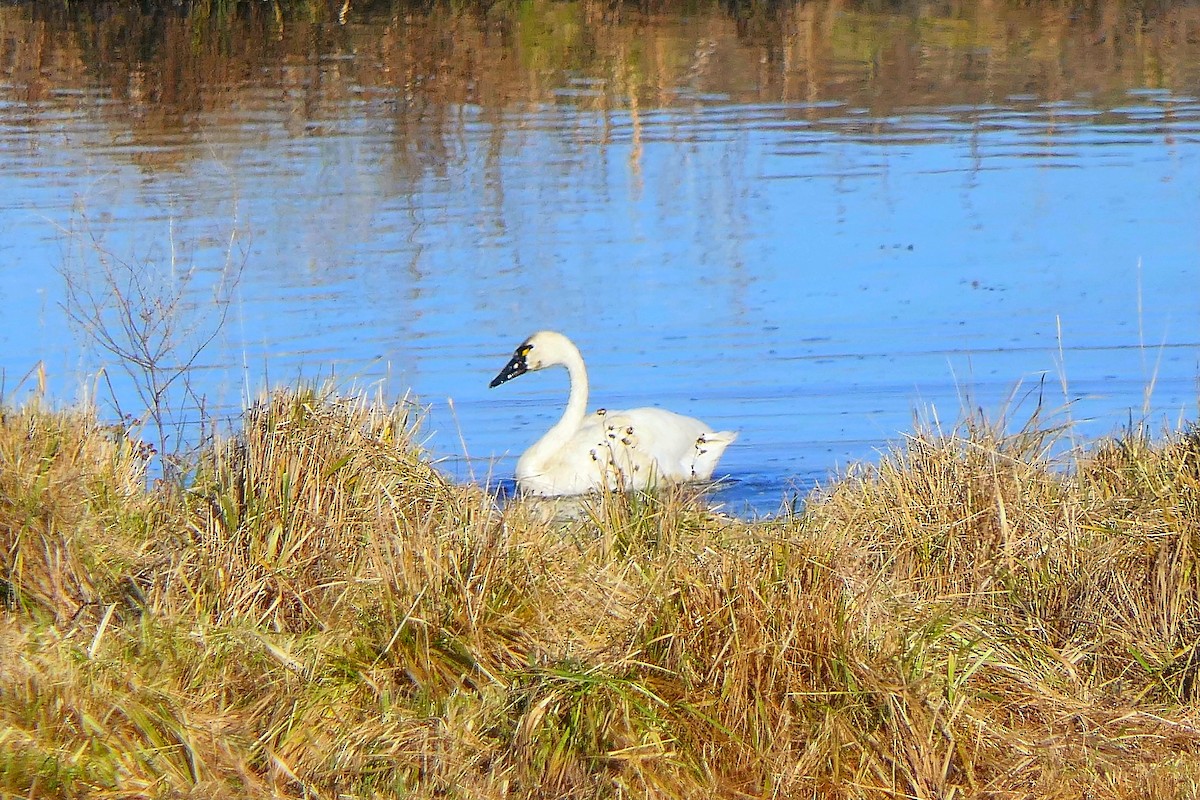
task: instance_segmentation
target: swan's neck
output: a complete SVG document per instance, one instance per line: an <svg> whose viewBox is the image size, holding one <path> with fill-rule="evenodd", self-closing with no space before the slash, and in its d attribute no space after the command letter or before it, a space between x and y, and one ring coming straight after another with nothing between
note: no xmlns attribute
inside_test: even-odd
<svg viewBox="0 0 1200 800"><path fill-rule="evenodd" d="M518 465L518 473L529 475L541 473L546 464L569 442L582 425L585 418L589 389L588 380L583 360L576 349L564 356L561 363L567 368L570 381L570 392L565 411L559 421L540 439L523 454Z"/></svg>

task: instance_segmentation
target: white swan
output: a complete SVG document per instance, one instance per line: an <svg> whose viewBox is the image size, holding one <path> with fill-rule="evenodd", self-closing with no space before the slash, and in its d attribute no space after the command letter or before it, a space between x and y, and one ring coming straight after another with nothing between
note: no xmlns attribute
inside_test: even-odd
<svg viewBox="0 0 1200 800"><path fill-rule="evenodd" d="M588 383L584 362L578 349L566 336L549 330L533 334L517 348L509 362L490 383L491 389L524 373L557 365L565 366L570 376L570 394L563 417L519 458L515 475L521 492L549 496L582 494L599 489L643 489L661 482L671 483L709 480L723 452L737 437L736 432L713 431L701 421L657 408L639 408L626 411L599 410L587 415Z"/></svg>

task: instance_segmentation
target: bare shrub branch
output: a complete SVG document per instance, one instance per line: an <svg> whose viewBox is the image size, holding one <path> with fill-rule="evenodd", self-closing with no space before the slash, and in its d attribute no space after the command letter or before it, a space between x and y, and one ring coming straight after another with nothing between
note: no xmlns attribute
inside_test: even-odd
<svg viewBox="0 0 1200 800"><path fill-rule="evenodd" d="M190 255L181 255L173 217L169 223L167 253L122 256L109 247L83 210L78 208L70 229L62 230L71 245L58 271L65 283L64 311L71 324L89 341L116 361L114 365L101 364L111 407L128 427L151 426L165 479L177 479L184 470L185 428L189 420L203 418L206 400L192 379L200 358L224 326L247 256L239 241L236 216L227 236L222 263L207 265ZM123 393L113 384L109 371L112 365L125 375L140 409L137 413L123 414ZM216 276L210 287L203 284L207 276Z"/></svg>

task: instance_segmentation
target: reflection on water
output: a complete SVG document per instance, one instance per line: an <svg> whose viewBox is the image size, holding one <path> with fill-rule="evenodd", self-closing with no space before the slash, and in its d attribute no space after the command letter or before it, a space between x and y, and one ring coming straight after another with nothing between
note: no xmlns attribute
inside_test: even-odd
<svg viewBox="0 0 1200 800"><path fill-rule="evenodd" d="M997 414L1013 391L1069 408L1080 434L1108 433L1131 418L1196 417L1200 325L1200 8L1099 3L1082 9L915 5L907 14L820 1L767 11L714 6L650 14L613 6L566 2L525 5L521 13L357 8L345 19L295 19L250 9L232 17L146 17L126 7L92 13L0 6L0 290L7 302L0 337L6 392L41 359L56 398L117 387L124 411L141 412L118 369L93 377L112 360L64 322L62 272L93 277L106 264L151 265L169 280L196 266L181 316L201 323L224 276L237 279L229 316L189 378L218 414L228 414L265 385L333 374L348 383L414 390L431 408L429 446L458 477L508 478L518 453L552 423L566 395L566 375L539 374L502 393L485 387L519 339L539 328L559 328L577 340L591 369L594 406L662 405L742 434L722 463L732 477L720 496L736 507L774 512L783 496L881 448L912 427L914 410L952 422L963 402Z"/></svg>

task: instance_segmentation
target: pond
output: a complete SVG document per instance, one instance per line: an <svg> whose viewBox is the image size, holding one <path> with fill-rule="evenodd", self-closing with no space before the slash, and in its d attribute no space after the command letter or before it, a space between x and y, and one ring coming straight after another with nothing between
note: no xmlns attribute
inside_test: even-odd
<svg viewBox="0 0 1200 800"><path fill-rule="evenodd" d="M330 378L346 389L414 397L426 408L425 445L455 479L499 483L511 477L517 455L562 413L566 373L536 373L489 391L488 383L527 334L550 327L572 336L589 364L594 408L660 405L741 433L717 470L729 478L715 496L736 514L765 515L856 462L871 460L921 423L949 427L974 408L1017 425L1040 405L1079 442L1145 420L1153 433L1197 418L1200 368L1200 7L973 3L742 5L716 2L660 7L537 1L470 8L398 4L196 7L150 12L119 6L0 5L0 298L0 361L7 400L39 390L61 405L92 396L107 417L146 417L145 374L132 380L109 348L159 347L154 363L169 421L229 420L270 386ZM188 440L187 427L164 443L167 450Z"/></svg>

